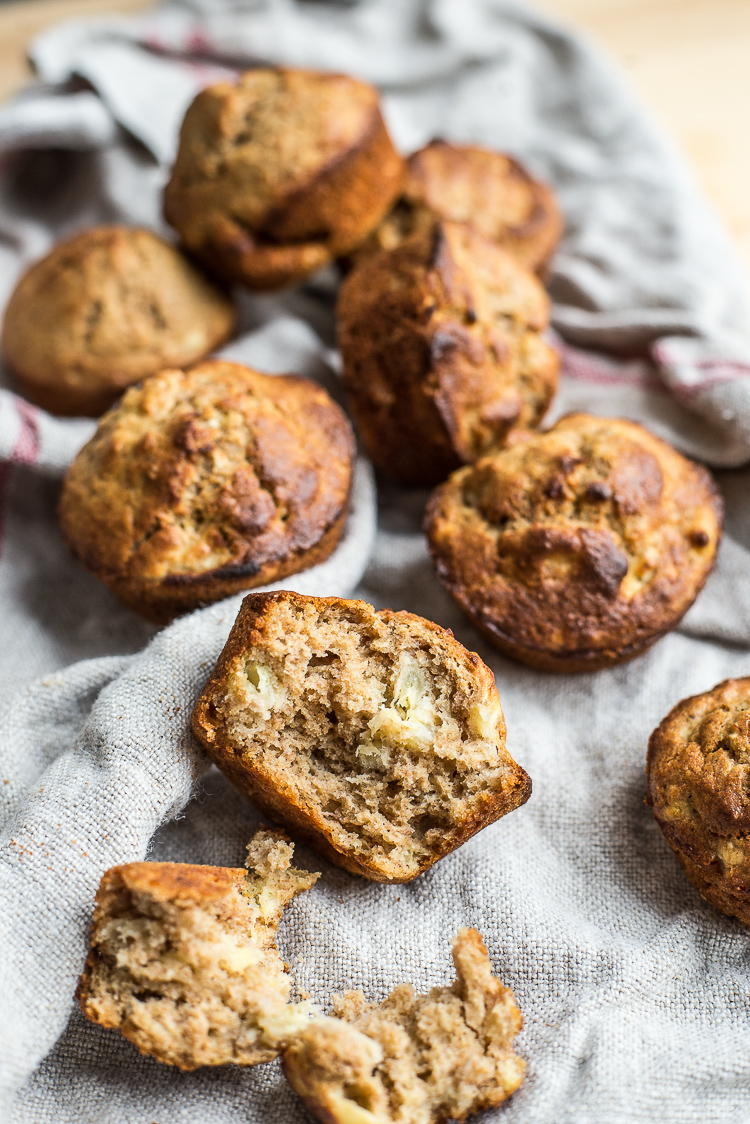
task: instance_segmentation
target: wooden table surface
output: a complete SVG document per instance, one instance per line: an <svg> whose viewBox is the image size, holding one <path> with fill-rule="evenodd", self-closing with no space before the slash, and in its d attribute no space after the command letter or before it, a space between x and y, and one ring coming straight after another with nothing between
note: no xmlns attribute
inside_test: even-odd
<svg viewBox="0 0 750 1124"><path fill-rule="evenodd" d="M705 191L721 214L750 269L750 0L539 0L548 13L584 31L608 49L627 74L643 100L686 152ZM58 20L86 15L133 12L149 7L151 0L18 0L0 5L0 101L29 81L24 46L33 35Z"/></svg>

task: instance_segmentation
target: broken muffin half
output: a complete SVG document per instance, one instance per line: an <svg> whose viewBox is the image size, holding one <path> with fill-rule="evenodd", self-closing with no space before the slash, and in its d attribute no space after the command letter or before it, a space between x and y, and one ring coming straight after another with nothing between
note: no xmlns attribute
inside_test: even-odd
<svg viewBox="0 0 750 1124"><path fill-rule="evenodd" d="M466 650L449 631L410 613L375 609L362 601L310 597L285 591L247 596L223 652L195 708L192 721L195 734L233 784L267 814L338 865L378 882L409 881L484 827L529 799L531 780L505 749L505 723L492 672L475 654Z"/></svg>
<svg viewBox="0 0 750 1124"><path fill-rule="evenodd" d="M514 1037L521 1031L523 1020L513 995L492 972L487 951L477 930L461 928L452 946L457 978L450 987L438 987L421 996L408 984L398 985L380 1005L368 1003L361 992L348 992L334 1000L335 1017L313 1019L292 1041L281 1058L285 1075L313 1115L326 1124L432 1124L450 1119L464 1120L467 1115L501 1104L523 1081L524 1062L513 1050Z"/></svg>
<svg viewBox="0 0 750 1124"><path fill-rule="evenodd" d="M273 1059L293 1034L308 1022L310 1003L289 1004L290 980L274 941L283 910L295 895L310 888L319 876L291 867L293 847L280 833L260 829L248 847L247 870L173 863L141 862L114 867L104 873L97 893L89 956L76 994L85 1017L103 1026L120 1030L141 1052L184 1070L229 1063L252 1065Z"/></svg>

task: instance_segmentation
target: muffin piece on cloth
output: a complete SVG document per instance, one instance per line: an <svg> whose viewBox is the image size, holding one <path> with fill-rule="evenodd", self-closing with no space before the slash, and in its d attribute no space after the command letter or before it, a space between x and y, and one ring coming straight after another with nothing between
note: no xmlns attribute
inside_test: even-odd
<svg viewBox="0 0 750 1124"><path fill-rule="evenodd" d="M184 366L200 360L231 336L235 323L235 309L227 295L206 279L178 250L148 230L114 225L88 229L58 244L22 276L7 306L2 332L2 353L28 399L57 415L100 416L126 387L168 366Z"/></svg>
<svg viewBox="0 0 750 1124"><path fill-rule="evenodd" d="M339 340L350 407L365 445L376 466L405 485L436 485L456 468L504 444L512 430L538 425L545 413L557 386L558 356L539 334L548 325L549 301L540 281L509 253L464 225L437 221L402 242L397 248L366 259L345 279L338 302Z"/></svg>
<svg viewBox="0 0 750 1124"><path fill-rule="evenodd" d="M482 828L527 801L532 782L505 750L505 723L493 675L476 654L468 652L447 630L408 612L376 611L363 601L308 597L286 591L246 596L225 648L193 712L193 732L229 780L267 814L339 866L378 882L407 882L455 849Z"/></svg>
<svg viewBox="0 0 750 1124"><path fill-rule="evenodd" d="M722 526L722 501L710 474L637 424L578 413L563 418L552 429L458 471L431 496L424 525L438 577L479 630L503 652L535 668L560 672L594 670L638 656L677 624L697 596L713 566Z"/></svg>
<svg viewBox="0 0 750 1124"><path fill-rule="evenodd" d="M403 181L403 160L393 147L380 111L378 94L374 87L343 75L285 68L259 68L246 72L236 85L222 83L202 91L188 109L181 131L178 155L164 197L164 216L179 232L186 246L222 277L258 289L275 289L301 280L363 240L389 209Z"/></svg>
<svg viewBox="0 0 750 1124"><path fill-rule="evenodd" d="M505 248L532 270L541 271L552 255L563 231L562 216L551 188L531 177L525 168L510 156L473 145L450 144L438 138L408 158L404 188L391 211L353 256L355 261L382 249L392 249L412 233L428 228L435 217L471 225L476 231Z"/></svg>
<svg viewBox="0 0 750 1124"><path fill-rule="evenodd" d="M71 552L127 605L157 623L243 590L259 586L311 567L329 556L341 538L347 513L354 454L353 433L344 413L319 384L293 376L268 376L226 361L208 361L188 371L166 370L129 389L119 404L109 410L66 474L59 510L61 527Z"/></svg>
<svg viewBox="0 0 750 1124"><path fill-rule="evenodd" d="M320 877L291 867L293 847L279 832L259 830L248 847L247 870L174 863L137 862L111 868L103 875L96 897L90 951L77 994L84 1016L105 1027L119 1029L140 1051L183 1070L229 1063L252 1065L273 1059L290 1036L308 1021L310 1003L289 1004L290 979L274 942L283 910L295 895L310 888Z"/></svg>
<svg viewBox="0 0 750 1124"><path fill-rule="evenodd" d="M361 992L349 992L335 1000L336 1018L317 1019L307 1025L282 1054L284 1075L315 1117L329 1124L438 1124L448 1119L464 1120L469 1114L499 1105L522 1084L524 1061L513 1050L513 1043L524 1022L512 994L492 972L486 949L476 929L460 929L452 947L457 979L450 987L438 987L418 996L410 984L398 985L380 1005L368 1004Z"/></svg>
<svg viewBox="0 0 750 1124"><path fill-rule="evenodd" d="M652 808L656 820L687 874L707 902L750 927L750 806L748 802L748 783L750 776L750 677L725 680L710 691L684 700L676 705L650 737L647 761L648 787L646 801Z"/></svg>

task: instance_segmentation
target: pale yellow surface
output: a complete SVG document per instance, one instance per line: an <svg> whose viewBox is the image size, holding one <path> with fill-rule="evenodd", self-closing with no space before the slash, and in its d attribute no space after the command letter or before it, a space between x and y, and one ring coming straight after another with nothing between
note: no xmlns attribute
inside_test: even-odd
<svg viewBox="0 0 750 1124"><path fill-rule="evenodd" d="M584 29L617 59L641 97L687 154L697 172L702 188L721 214L750 269L750 0L544 0L538 5L571 26Z"/></svg>
<svg viewBox="0 0 750 1124"><path fill-rule="evenodd" d="M750 0L538 0L550 14L587 32L618 60L642 98L692 160L705 193L715 202L750 268ZM29 79L24 57L26 42L40 30L61 19L92 14L135 11L149 6L149 0L25 0L0 6L0 101Z"/></svg>

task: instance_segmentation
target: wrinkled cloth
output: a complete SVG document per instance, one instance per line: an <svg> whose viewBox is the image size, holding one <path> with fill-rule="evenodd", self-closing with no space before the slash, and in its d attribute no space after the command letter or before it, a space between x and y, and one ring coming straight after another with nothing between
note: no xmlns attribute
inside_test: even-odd
<svg viewBox="0 0 750 1124"><path fill-rule="evenodd" d="M643 803L645 747L650 731L677 701L730 675L750 674L750 517L747 469L721 472L728 525L717 568L679 629L634 663L592 674L557 678L512 664L482 641L437 584L420 528L427 493L380 486L375 551L362 578L373 535L373 493L368 468L361 460L350 521L342 546L327 563L283 583L304 592L360 595L378 606L409 609L449 628L494 669L508 725L508 746L534 780L531 800L407 886L378 886L346 874L300 846L295 859L323 878L289 907L278 940L297 985L325 1007L333 992L359 987L375 999L403 980L422 990L450 980L449 939L462 924L481 930L500 978L514 988L526 1022L517 1045L529 1064L525 1083L509 1104L485 1117L521 1124L696 1123L743 1121L750 1092L749 970L747 932L706 905L688 883ZM365 0L357 5L251 0L244 4L171 5L142 17L77 21L46 32L31 49L43 84L0 113L0 300L23 267L68 229L106 220L143 222L162 232L159 202L181 116L195 90L259 58L349 71L382 85L389 124L405 152L436 134L507 148L554 184L566 210L567 232L549 279L565 376L552 417L570 408L630 416L716 465L741 465L748 457L748 295L742 269L679 159L593 49L519 5L499 0ZM0 660L0 996L0 1118L18 1124L155 1122L293 1124L309 1119L274 1064L181 1073L141 1056L119 1035L87 1023L72 1003L97 881L107 865L144 858L240 866L259 815L210 765L189 733L189 712L235 618L239 596L183 619L156 634L67 557L53 518L60 472L92 431L92 422L54 419L0 390L0 452L3 490L0 595L5 631ZM224 353L274 373L293 369L320 379L336 394L333 308L336 280L331 271L288 295L240 298L240 335Z"/></svg>

